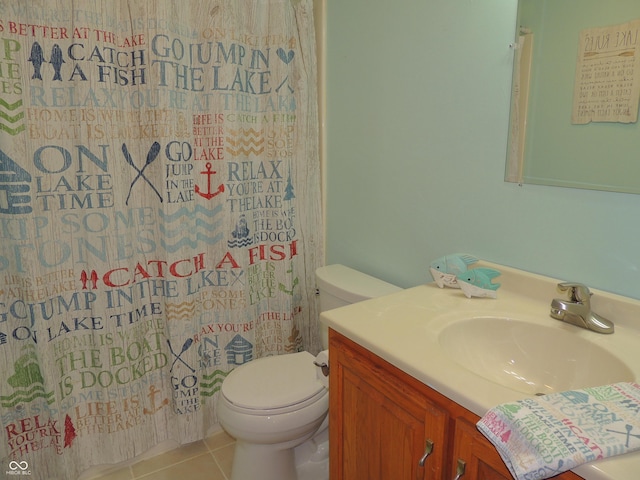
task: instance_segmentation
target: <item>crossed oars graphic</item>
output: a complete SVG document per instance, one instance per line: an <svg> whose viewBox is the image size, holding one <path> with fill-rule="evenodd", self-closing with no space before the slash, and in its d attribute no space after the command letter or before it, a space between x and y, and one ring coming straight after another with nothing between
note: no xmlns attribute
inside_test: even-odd
<svg viewBox="0 0 640 480"><path fill-rule="evenodd" d="M191 346L193 342L193 338L188 338L184 343L181 350L179 354L175 353L168 338L167 343L171 352L175 358L170 369L172 371L177 361L179 361L185 365L186 367L190 369L192 373L195 373L195 369L194 369L181 358L181 355Z"/></svg>
<svg viewBox="0 0 640 480"><path fill-rule="evenodd" d="M623 435L626 435L626 440L625 447L629 448L629 442L631 437L639 438L640 440L640 435L631 433L634 427L632 425L626 424L625 427L626 432L615 431L615 430L610 429L606 429L608 432L615 433Z"/></svg>
<svg viewBox="0 0 640 480"><path fill-rule="evenodd" d="M139 178L143 178L158 196L162 203L163 198L156 188L144 174L145 169L156 159L160 151L161 146L158 142L154 142L149 151L144 165L140 170L134 163L125 143L122 144L122 151L128 164L138 172L138 173L130 185L129 193L126 200L125 204L128 205L129 199L133 188Z"/></svg>

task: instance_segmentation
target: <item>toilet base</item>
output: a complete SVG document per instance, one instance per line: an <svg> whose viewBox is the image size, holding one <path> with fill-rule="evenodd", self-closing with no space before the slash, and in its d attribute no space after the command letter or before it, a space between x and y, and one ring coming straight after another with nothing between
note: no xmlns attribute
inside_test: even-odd
<svg viewBox="0 0 640 480"><path fill-rule="evenodd" d="M297 476L298 480L329 480L329 463L328 459L319 462L315 462L311 461L296 466Z"/></svg>
<svg viewBox="0 0 640 480"><path fill-rule="evenodd" d="M236 441L231 480L329 480L328 416L314 436L294 448L273 449L273 445L259 445Z"/></svg>
<svg viewBox="0 0 640 480"><path fill-rule="evenodd" d="M295 465L294 449L290 448L278 450L269 445L249 444L241 441L237 441L235 447L235 451L232 469L232 475L231 480L252 480L256 479L265 480L298 480Z"/></svg>
<svg viewBox="0 0 640 480"><path fill-rule="evenodd" d="M297 475L297 480L329 480L329 452L328 429L325 424L316 435L301 445L295 448L294 451Z"/></svg>
<svg viewBox="0 0 640 480"><path fill-rule="evenodd" d="M300 445L296 446L294 450L296 468L300 469L303 464L317 465L323 462L328 463L329 455L329 432L328 425L329 419L327 415L317 432L309 439Z"/></svg>

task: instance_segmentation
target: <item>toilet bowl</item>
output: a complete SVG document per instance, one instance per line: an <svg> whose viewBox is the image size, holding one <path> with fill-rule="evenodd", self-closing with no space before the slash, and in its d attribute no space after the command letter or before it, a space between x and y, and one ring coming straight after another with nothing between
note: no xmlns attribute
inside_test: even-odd
<svg viewBox="0 0 640 480"><path fill-rule="evenodd" d="M306 351L285 355L261 358L237 368L224 380L218 402L218 417L223 428L236 439L236 448L232 470L232 480L297 480L293 448L303 443L316 433L328 413L329 400L328 389L317 379L314 362L315 357Z"/></svg>
<svg viewBox="0 0 640 480"><path fill-rule="evenodd" d="M328 423L329 396L327 379L322 376L314 362L316 358L310 352L302 352L260 358L238 367L228 374L223 382L218 399L218 419L221 425L236 441L231 480L306 480L295 453L305 452L304 446L312 445L303 456L311 462L324 463L323 471L328 472L328 450L326 430ZM320 294L320 310L322 311L400 290L400 288L341 265L331 265L317 270L316 277ZM321 329L323 348L327 348L327 327Z"/></svg>

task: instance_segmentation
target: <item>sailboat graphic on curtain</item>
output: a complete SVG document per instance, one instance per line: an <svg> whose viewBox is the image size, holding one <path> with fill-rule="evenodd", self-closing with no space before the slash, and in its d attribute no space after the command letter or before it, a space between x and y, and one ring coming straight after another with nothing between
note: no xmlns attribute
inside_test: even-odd
<svg viewBox="0 0 640 480"><path fill-rule="evenodd" d="M23 2L0 0L1 83L0 106L0 362L3 367L0 377L0 471L12 475L27 473L37 479L74 478L90 466L125 461L168 439L183 443L201 439L216 422L215 402L222 380L234 368L259 357L303 350L318 351L313 273L322 259L315 48L311 0L254 0L250 1L42 0Z"/></svg>

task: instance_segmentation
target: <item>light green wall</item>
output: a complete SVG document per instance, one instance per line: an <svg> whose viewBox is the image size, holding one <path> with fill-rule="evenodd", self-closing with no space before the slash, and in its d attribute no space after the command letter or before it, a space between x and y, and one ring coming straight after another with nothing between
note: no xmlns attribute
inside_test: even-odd
<svg viewBox="0 0 640 480"><path fill-rule="evenodd" d="M327 0L327 263L343 263L407 288L431 280L427 267L431 260L448 253L467 252L484 259L567 280L580 281L597 288L640 298L640 195L504 183L504 176L512 61L511 43L515 30L516 0Z"/></svg>

